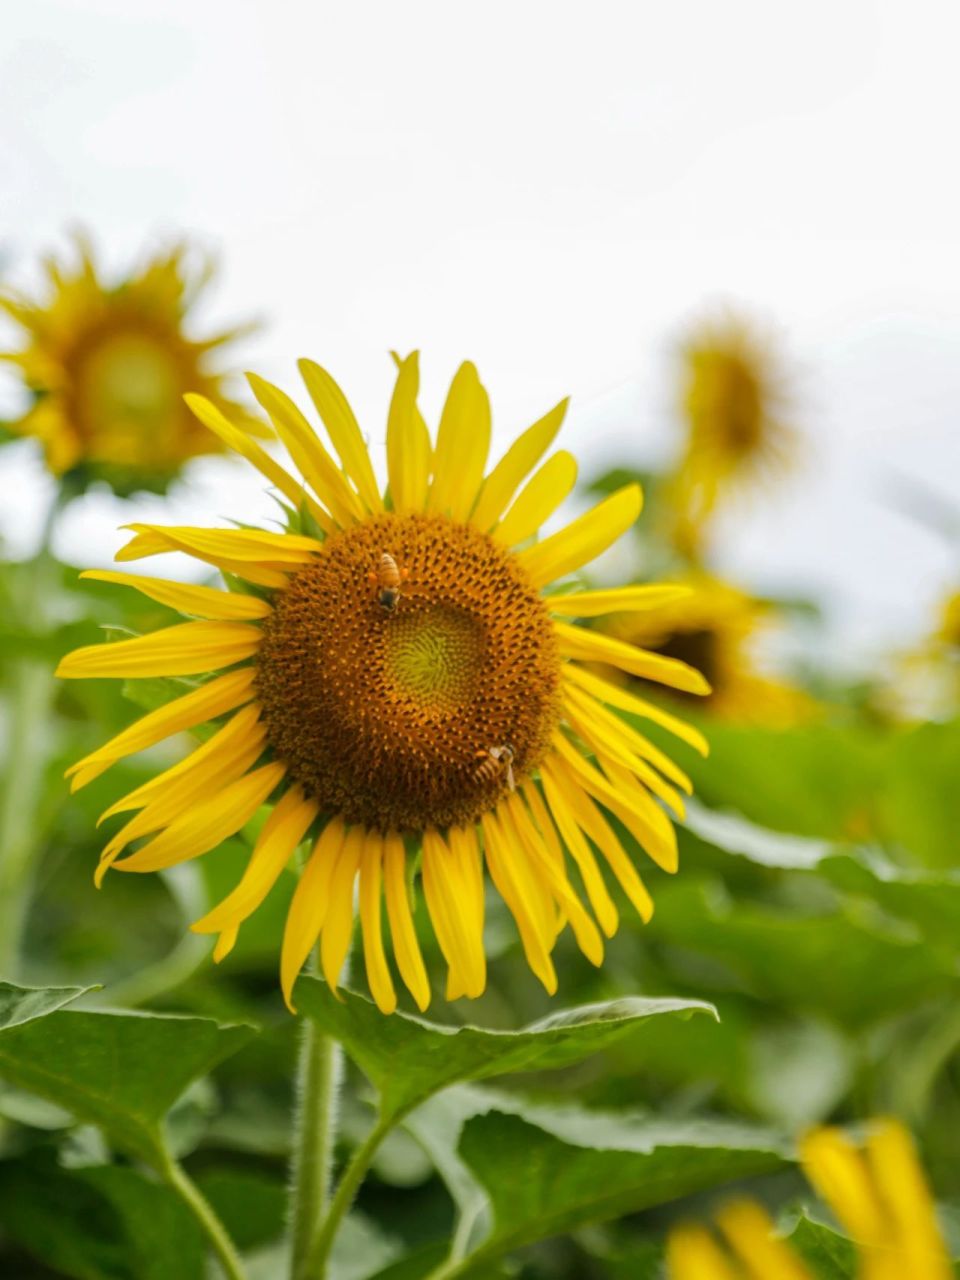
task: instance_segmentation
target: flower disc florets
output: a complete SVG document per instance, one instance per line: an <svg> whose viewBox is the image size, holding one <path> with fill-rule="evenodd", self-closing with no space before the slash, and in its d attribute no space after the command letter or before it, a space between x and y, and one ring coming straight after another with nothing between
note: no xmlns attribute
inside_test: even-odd
<svg viewBox="0 0 960 1280"><path fill-rule="evenodd" d="M509 745L514 777L519 780L542 762L558 720L559 654L546 606L513 557L486 534L442 516L386 514L332 536L315 561L294 576L269 619L257 663L257 686L270 745L294 778L323 809L371 829L404 831L473 823L509 789L509 770L489 752ZM380 603L376 572L384 553L393 558L401 575L400 596L392 609Z"/></svg>

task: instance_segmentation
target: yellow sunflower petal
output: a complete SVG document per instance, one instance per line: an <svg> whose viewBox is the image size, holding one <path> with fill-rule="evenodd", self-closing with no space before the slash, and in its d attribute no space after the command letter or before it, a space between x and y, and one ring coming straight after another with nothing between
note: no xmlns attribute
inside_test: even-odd
<svg viewBox="0 0 960 1280"><path fill-rule="evenodd" d="M402 514L423 511L426 501L431 463L431 446L428 432L416 404L419 387L418 353L414 352L401 363L388 414L386 447L390 494L394 511Z"/></svg>
<svg viewBox="0 0 960 1280"><path fill-rule="evenodd" d="M125 526L138 534L153 535L162 542L173 542L184 549L209 557L216 557L236 561L249 561L293 568L310 562L314 554L322 550L323 544L310 537L295 534L254 529L221 529L187 526L165 526L141 523L132 523ZM127 553L125 548L117 555L117 560L138 558Z"/></svg>
<svg viewBox="0 0 960 1280"><path fill-rule="evenodd" d="M549 597L546 602L551 613L569 616L590 617L623 612L637 612L656 609L692 594L692 588L686 585L665 583L661 584L637 585L603 590L577 591Z"/></svg>
<svg viewBox="0 0 960 1280"><path fill-rule="evenodd" d="M406 880L406 857L402 839L395 833L389 833L384 840L384 878L386 902L396 963L404 982L421 1011L425 1011L430 1002L430 988L414 927Z"/></svg>
<svg viewBox="0 0 960 1280"><path fill-rule="evenodd" d="M690 796L694 790L689 776L674 763L667 755L620 717L607 710L600 702L573 683L565 681L564 696L581 709L586 716L599 726L606 727L614 738L622 743L637 756L653 765Z"/></svg>
<svg viewBox="0 0 960 1280"><path fill-rule="evenodd" d="M284 776L286 765L271 762L228 786L205 802L195 805L190 812L183 814L140 850L113 865L118 869L133 872L157 871L177 864L207 852L235 833L250 820Z"/></svg>
<svg viewBox="0 0 960 1280"><path fill-rule="evenodd" d="M364 830L354 826L347 834L339 853L330 882L328 907L321 936L321 966L324 977L332 992L336 994L340 974L348 952L353 928L354 907L353 898L354 884L359 868L364 839Z"/></svg>
<svg viewBox="0 0 960 1280"><path fill-rule="evenodd" d="M612 684L584 669L574 662L568 662L563 669L564 680L574 682L602 702L645 718L659 725L690 745L705 757L709 754L709 745L702 733L682 720L628 691Z"/></svg>
<svg viewBox="0 0 960 1280"><path fill-rule="evenodd" d="M642 497L639 485L631 484L618 491L561 530L519 554L518 559L535 584L541 587L573 572L598 556L636 522L642 506Z"/></svg>
<svg viewBox="0 0 960 1280"><path fill-rule="evenodd" d="M293 401L283 391L256 375L247 373L247 380L254 395L273 423L280 437L295 463L323 505L341 527L348 527L363 517L363 509L358 496L348 483L307 420Z"/></svg>
<svg viewBox="0 0 960 1280"><path fill-rule="evenodd" d="M590 903L606 936L611 937L615 934L619 921L618 913L604 881L595 857L583 835L552 776L544 765L541 771L541 777L547 802L566 846L579 868ZM541 830L552 829L550 814L532 781L524 787L524 793L536 817Z"/></svg>
<svg viewBox="0 0 960 1280"><path fill-rule="evenodd" d="M80 648L62 659L56 671L59 678L75 678L173 676L199 674L231 666L253 656L259 648L263 633L259 627L236 622L188 622L132 639Z"/></svg>
<svg viewBox="0 0 960 1280"><path fill-rule="evenodd" d="M691 1224L684 1224L673 1229L668 1236L667 1253L669 1280L742 1280L740 1273L736 1270L707 1228Z"/></svg>
<svg viewBox="0 0 960 1280"><path fill-rule="evenodd" d="M883 1120L873 1128L866 1140L866 1156L873 1180L889 1215L891 1234L900 1246L898 1262L904 1275L921 1277L925 1280L949 1280L953 1274L935 1214L933 1200L921 1167L912 1138L903 1125L893 1120Z"/></svg>
<svg viewBox="0 0 960 1280"><path fill-rule="evenodd" d="M489 399L473 364L467 360L458 369L453 379L441 416L434 453L434 477L427 500L427 510L445 513L455 520L466 520L475 504L482 480L490 445L491 420Z"/></svg>
<svg viewBox="0 0 960 1280"><path fill-rule="evenodd" d="M214 963L219 964L233 949L236 943L239 931L238 927L232 927L221 933L214 947L213 956Z"/></svg>
<svg viewBox="0 0 960 1280"><path fill-rule="evenodd" d="M865 1160L852 1141L843 1131L835 1128L821 1128L810 1133L799 1143L799 1153L807 1178L829 1204L851 1237L860 1244L867 1245L879 1243L885 1239L887 1228L886 1214L879 1201Z"/></svg>
<svg viewBox="0 0 960 1280"><path fill-rule="evenodd" d="M372 514L383 510L383 503L363 435L347 399L340 387L327 371L310 359L300 359L298 366L310 396L324 424L344 468L356 487L362 502Z"/></svg>
<svg viewBox="0 0 960 1280"><path fill-rule="evenodd" d="M170 736L227 713L249 702L255 695L253 684L255 672L250 668L229 672L150 712L102 746L71 766L65 775L73 778L72 790L76 791L103 772L119 759L138 752Z"/></svg>
<svg viewBox="0 0 960 1280"><path fill-rule="evenodd" d="M330 900L330 887L346 834L344 825L335 817L326 826L317 841L313 851L302 872L293 896L287 917L281 951L281 985L285 1002L292 1013L297 1012L291 998L294 984L308 955L315 944L325 922Z"/></svg>
<svg viewBox="0 0 960 1280"><path fill-rule="evenodd" d="M506 546L515 546L531 538L562 503L573 489L577 476L577 464L573 455L565 451L559 451L550 458L532 477L516 498L506 515L493 532L494 539Z"/></svg>
<svg viewBox="0 0 960 1280"><path fill-rule="evenodd" d="M295 571L297 564L284 562L280 569L266 565L262 559L236 560L226 556L202 552L191 546L188 540L172 535L166 530L162 532L155 526L126 526L135 530L134 535L116 555L115 559L122 562L173 552L182 552L213 567L270 589L284 589L288 583L287 572Z"/></svg>
<svg viewBox="0 0 960 1280"><path fill-rule="evenodd" d="M81 578L113 583L133 588L145 596L184 614L206 619L226 621L254 620L268 616L272 611L271 604L257 597L198 585L188 584L106 570L88 570L80 573Z"/></svg>
<svg viewBox="0 0 960 1280"><path fill-rule="evenodd" d="M472 924L476 917L476 904L469 898L472 888L442 836L434 829L428 827L423 836L422 881L427 904L439 944L450 969L450 990L461 991L472 998L482 995L486 980L485 959L482 943L482 937L478 939Z"/></svg>
<svg viewBox="0 0 960 1280"><path fill-rule="evenodd" d="M365 965L369 987L381 1012L388 1015L395 1010L397 1003L396 994L383 946L381 904L383 840L379 833L365 833L360 861L360 912Z"/></svg>
<svg viewBox="0 0 960 1280"><path fill-rule="evenodd" d="M564 399L517 438L491 472L485 481L471 519L472 524L485 531L490 530L502 516L515 492L553 442L561 426L569 401Z"/></svg>
<svg viewBox="0 0 960 1280"><path fill-rule="evenodd" d="M244 431L232 424L220 410L208 400L199 395L187 394L184 398L193 413L199 420L231 449L247 459L283 494L297 511L305 503L316 524L327 533L334 532L335 525L331 517L306 491L304 485L289 473Z"/></svg>
<svg viewBox="0 0 960 1280"><path fill-rule="evenodd" d="M305 797L299 785L287 791L276 804L261 831L244 874L236 888L216 907L190 927L198 933L220 932L239 925L259 907L275 884L318 813L317 802Z"/></svg>
<svg viewBox="0 0 960 1280"><path fill-rule="evenodd" d="M741 1200L727 1204L716 1215L717 1224L744 1266L750 1280L813 1280L811 1274L784 1243L775 1237L773 1221L759 1203Z"/></svg>
<svg viewBox="0 0 960 1280"><path fill-rule="evenodd" d="M481 820L484 842L484 852L492 880L515 920L528 964L548 992L554 994L557 988L557 977L550 954L553 939L544 935L542 923L543 908L535 897L533 901L517 876L516 859L493 814L485 813Z"/></svg>
<svg viewBox="0 0 960 1280"><path fill-rule="evenodd" d="M711 688L701 673L682 661L660 655L594 631L559 622L554 624L562 656L576 660L611 664L631 674L680 690L695 694L708 694Z"/></svg>

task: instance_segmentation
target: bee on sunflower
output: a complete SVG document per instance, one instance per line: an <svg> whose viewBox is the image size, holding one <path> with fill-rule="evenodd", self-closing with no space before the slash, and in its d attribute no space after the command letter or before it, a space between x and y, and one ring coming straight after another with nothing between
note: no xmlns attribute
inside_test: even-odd
<svg viewBox="0 0 960 1280"><path fill-rule="evenodd" d="M702 573L687 573L677 581L690 590L647 615L615 614L602 623L605 632L615 638L665 656L681 659L702 672L712 689L700 702L706 712L715 718L782 728L807 720L816 713L814 701L800 689L759 672L755 651L765 632L778 621L775 607L718 578ZM681 700L689 696L682 690L667 690L669 697Z"/></svg>
<svg viewBox="0 0 960 1280"><path fill-rule="evenodd" d="M571 491L577 474L573 456L560 450L537 467L561 427L565 400L521 434L486 475L492 424L488 397L471 362L453 377L434 442L418 409L417 354L401 361L385 433L388 488L382 495L357 420L336 381L316 363L300 361L301 373L339 462L297 406L283 391L251 374L250 388L302 476L299 480L207 398L187 397L200 422L265 475L289 505L287 531L133 525L121 562L179 550L220 571L232 591L96 570L90 576L132 587L194 619L139 638L81 648L60 663L63 678L178 676L192 681L181 697L153 711L70 768L74 788L85 785L123 757L212 720L217 731L184 760L111 805L104 817L135 812L105 846L98 871L152 872L200 856L240 829L264 803L273 805L242 878L231 894L192 927L219 936L214 958L225 956L305 838L313 842L290 906L281 951L281 986L292 1009L295 977L318 940L322 972L335 990L351 940L356 882L367 979L379 1008L392 1012L397 998L381 932L384 900L398 972L421 1010L431 997L410 908L413 871L419 869L424 897L448 971L447 999L479 996L485 988L483 867L511 911L530 967L551 993L558 983L551 955L560 929L568 922L584 955L598 965L619 918L603 869L612 874L643 919L651 916L652 900L611 819L616 819L662 869L676 870L678 844L668 811L681 818L690 779L618 710L633 711L705 753L703 735L641 696L596 677L584 665L606 660L634 675L697 695L709 692L702 674L679 659L617 641L579 624L607 612L650 611L690 590L664 584L594 591L563 583L634 524L642 508L640 487L629 484L559 531L536 542L535 534ZM572 864L579 874L588 907L570 876Z"/></svg>
<svg viewBox="0 0 960 1280"><path fill-rule="evenodd" d="M682 452L668 489L667 509L673 543L687 557L697 561L709 521L723 499L784 473L797 456L796 430L790 425L791 399L781 361L771 341L751 322L729 311L696 326L681 346L680 416L686 432Z"/></svg>
<svg viewBox="0 0 960 1280"><path fill-rule="evenodd" d="M954 1275L926 1179L909 1132L896 1120L875 1121L860 1148L843 1130L829 1127L813 1131L800 1143L800 1157L809 1182L828 1204L853 1243L857 1254L857 1280L949 1280ZM778 1234L766 1210L755 1202L743 1200L730 1203L716 1215L717 1234L700 1224L684 1224L672 1231L668 1248L669 1280L815 1280L816 1274Z"/></svg>
<svg viewBox="0 0 960 1280"><path fill-rule="evenodd" d="M11 434L38 439L48 467L57 477L69 477L75 490L94 480L106 481L121 497L139 489L162 492L188 459L222 449L221 443L199 425L182 400L186 391L198 391L239 421L245 417L243 408L225 395L222 376L210 368L214 354L250 326L195 339L186 335L189 313L214 274L210 261L197 261L184 243L159 253L117 282L106 282L100 273L90 241L80 234L75 237L76 260L68 263L52 256L44 261L46 287L42 297L32 297L8 289L0 293L0 308L22 333L22 344L0 352L0 358L15 368L30 400L20 418L6 424ZM259 429L251 419L246 429Z"/></svg>

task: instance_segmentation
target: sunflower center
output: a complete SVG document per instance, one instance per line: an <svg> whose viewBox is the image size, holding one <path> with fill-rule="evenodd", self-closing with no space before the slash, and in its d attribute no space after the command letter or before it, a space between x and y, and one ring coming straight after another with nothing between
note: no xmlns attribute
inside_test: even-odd
<svg viewBox="0 0 960 1280"><path fill-rule="evenodd" d="M293 577L267 624L258 660L258 689L270 745L294 778L327 810L374 829L410 830L472 823L507 792L511 774L518 782L542 761L558 718L559 656L546 608L514 557L485 534L441 516L386 514L330 537L317 559Z"/></svg>
<svg viewBox="0 0 960 1280"><path fill-rule="evenodd" d="M161 343L148 334L129 331L106 334L91 344L80 356L75 378L76 418L98 450L105 450L113 460L136 463L162 453L168 445L171 427L181 416L181 375L176 359Z"/></svg>
<svg viewBox="0 0 960 1280"><path fill-rule="evenodd" d="M659 643L646 645L649 649L664 656L680 660L700 671L715 690L718 682L718 638L715 630L707 628L685 631L675 631ZM671 690L674 697L703 705L709 701L709 696L705 698Z"/></svg>

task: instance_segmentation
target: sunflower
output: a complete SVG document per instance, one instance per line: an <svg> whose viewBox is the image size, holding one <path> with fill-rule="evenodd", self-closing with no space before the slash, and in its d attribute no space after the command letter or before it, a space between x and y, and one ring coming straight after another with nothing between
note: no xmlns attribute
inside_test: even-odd
<svg viewBox="0 0 960 1280"><path fill-rule="evenodd" d="M801 1142L800 1155L807 1178L829 1205L856 1246L858 1258L857 1280L950 1280L953 1274L927 1183L909 1132L896 1120L875 1121L861 1149L841 1129L821 1127ZM684 1225L671 1232L668 1252L670 1280L815 1280L815 1275L777 1235L768 1213L755 1202L740 1201L727 1205L717 1216L718 1235L699 1225Z"/></svg>
<svg viewBox="0 0 960 1280"><path fill-rule="evenodd" d="M237 591L96 571L87 576L128 585L194 619L154 634L76 650L58 668L64 677L191 677L222 670L146 716L70 769L76 789L123 757L214 718L219 727L192 755L112 805L103 817L138 811L107 843L98 870L155 871L203 854L240 829L264 803L273 805L239 885L193 929L220 935L214 956L223 957L306 837L314 841L290 906L282 947L281 984L289 1005L296 976L319 937L322 972L335 989L351 938L356 880L368 983L381 1010L392 1011L397 997L381 938L383 898L399 974L421 1009L430 998L409 899L415 868L448 971L447 999L479 996L485 988L483 864L516 921L528 963L550 993L558 984L550 952L565 922L588 958L598 965L619 918L600 864L605 864L643 918L651 916L651 898L610 820L616 818L662 869L677 868L677 839L666 809L682 816L687 775L615 710L633 711L705 751L702 735L640 697L592 676L582 664L606 659L633 674L696 694L708 691L703 677L685 662L627 645L576 624L609 611L653 609L686 590L661 584L546 593L617 539L641 513L641 490L630 484L543 541L532 539L575 484L576 463L561 450L533 471L562 425L566 401L525 430L484 478L491 431L489 400L472 363L464 363L452 381L434 444L417 407L418 362L415 354L401 363L387 421L387 493L381 496L358 423L337 383L318 365L302 360L300 370L341 465L287 394L251 374L249 385L304 479L294 477L205 398L187 397L199 420L261 471L290 503L286 532L135 525L119 561L177 550L215 567ZM589 910L569 877L571 860L580 875Z"/></svg>
<svg viewBox="0 0 960 1280"><path fill-rule="evenodd" d="M104 479L122 494L141 487L162 491L187 459L223 448L215 436L204 430L182 402L185 391L200 391L221 409L241 418L244 411L224 396L221 376L208 369L211 354L242 332L236 329L195 341L184 332L189 309L213 275L210 262L193 264L187 246L180 244L158 255L118 283L105 283L98 271L90 244L78 235L76 263L66 264L52 257L45 260L46 295L38 299L7 291L0 295L0 308L22 329L25 340L20 348L0 352L0 357L15 366L31 399L25 413L7 426L15 434L34 437L42 443L48 468L58 476L70 473L82 480Z"/></svg>
<svg viewBox="0 0 960 1280"><path fill-rule="evenodd" d="M787 468L796 453L795 431L788 423L790 399L778 357L769 340L748 321L730 312L702 323L681 346L680 414L686 431L684 447L669 489L668 513L673 525L673 539L684 553L696 558L705 526L722 496L770 479Z"/></svg>
<svg viewBox="0 0 960 1280"><path fill-rule="evenodd" d="M646 615L621 613L604 620L603 630L613 637L675 659L680 659L702 671L712 690L701 703L712 716L733 721L785 727L809 718L815 708L810 698L794 686L766 677L758 671L754 650L766 630L777 621L774 607L715 577L697 573L680 580L690 590ZM670 690L672 698L687 699L686 691Z"/></svg>

